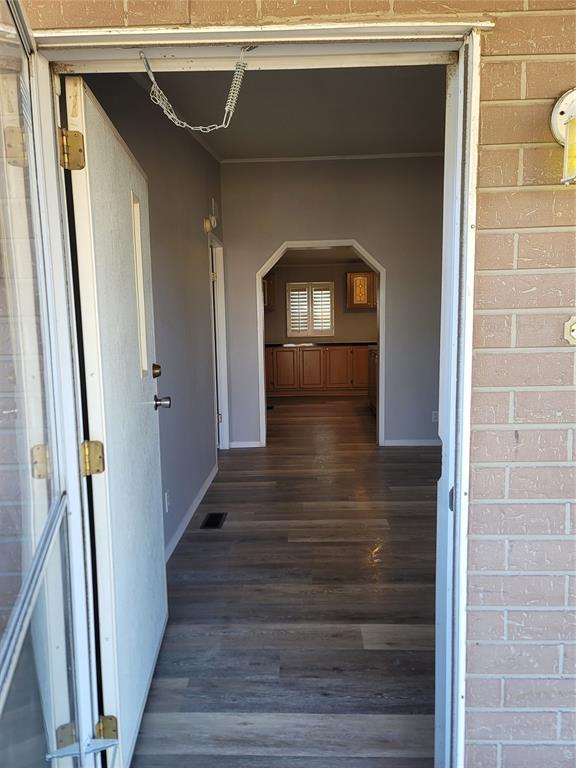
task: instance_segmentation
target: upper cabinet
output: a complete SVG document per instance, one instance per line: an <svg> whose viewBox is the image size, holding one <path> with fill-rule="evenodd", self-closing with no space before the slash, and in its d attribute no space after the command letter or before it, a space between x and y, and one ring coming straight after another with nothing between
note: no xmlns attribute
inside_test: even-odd
<svg viewBox="0 0 576 768"><path fill-rule="evenodd" d="M351 272L347 273L347 297L346 306L347 310L375 310L377 306L378 286L378 276L376 272L371 271L369 272Z"/></svg>

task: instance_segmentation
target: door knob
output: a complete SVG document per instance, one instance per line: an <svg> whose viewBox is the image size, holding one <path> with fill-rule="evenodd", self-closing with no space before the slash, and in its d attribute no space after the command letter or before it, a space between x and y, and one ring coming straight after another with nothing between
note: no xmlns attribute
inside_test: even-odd
<svg viewBox="0 0 576 768"><path fill-rule="evenodd" d="M171 408L171 404L172 404L170 396L160 397L160 398L156 395L154 395L154 409L157 410L160 408Z"/></svg>
<svg viewBox="0 0 576 768"><path fill-rule="evenodd" d="M153 378L157 378L161 376L162 372L162 370L161 365L157 363L153 363L152 366L152 376Z"/></svg>

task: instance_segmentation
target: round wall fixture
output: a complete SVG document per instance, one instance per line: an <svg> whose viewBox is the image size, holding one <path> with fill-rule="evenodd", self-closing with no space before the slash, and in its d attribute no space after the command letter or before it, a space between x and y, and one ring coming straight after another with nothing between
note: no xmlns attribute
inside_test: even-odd
<svg viewBox="0 0 576 768"><path fill-rule="evenodd" d="M567 121L576 113L576 88L573 88L562 95L555 104L552 112L550 122L552 132L557 142L562 145L565 145L566 125Z"/></svg>

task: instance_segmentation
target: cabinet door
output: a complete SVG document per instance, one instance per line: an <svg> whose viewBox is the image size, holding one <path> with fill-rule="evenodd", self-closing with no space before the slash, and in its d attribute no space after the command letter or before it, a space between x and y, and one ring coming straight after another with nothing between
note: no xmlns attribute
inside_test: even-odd
<svg viewBox="0 0 576 768"><path fill-rule="evenodd" d="M377 307L378 289L378 274L372 271L371 272L347 273L347 304L346 308L349 310L373 310Z"/></svg>
<svg viewBox="0 0 576 768"><path fill-rule="evenodd" d="M313 348L309 349L300 349L300 386L304 389L318 389L323 387L323 365L322 367L323 352L323 348Z"/></svg>
<svg viewBox="0 0 576 768"><path fill-rule="evenodd" d="M352 350L348 347L325 347L325 386L328 388L350 388L352 385Z"/></svg>
<svg viewBox="0 0 576 768"><path fill-rule="evenodd" d="M265 347L265 371L266 391L273 391L274 387L274 348Z"/></svg>
<svg viewBox="0 0 576 768"><path fill-rule="evenodd" d="M377 412L378 396L378 349L370 349L369 354L369 375L368 394L370 406L375 414Z"/></svg>
<svg viewBox="0 0 576 768"><path fill-rule="evenodd" d="M297 389L299 386L299 350L292 348L278 348L274 350L274 383L275 389Z"/></svg>
<svg viewBox="0 0 576 768"><path fill-rule="evenodd" d="M369 372L369 352L367 347L355 347L352 351L352 376L353 386L359 388L368 388Z"/></svg>

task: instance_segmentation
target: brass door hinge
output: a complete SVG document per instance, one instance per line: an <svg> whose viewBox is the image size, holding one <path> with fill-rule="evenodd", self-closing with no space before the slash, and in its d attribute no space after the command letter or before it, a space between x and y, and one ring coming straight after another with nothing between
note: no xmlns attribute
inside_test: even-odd
<svg viewBox="0 0 576 768"><path fill-rule="evenodd" d="M51 475L51 468L50 451L47 444L37 444L31 448L32 477L35 479L48 479Z"/></svg>
<svg viewBox="0 0 576 768"><path fill-rule="evenodd" d="M60 164L65 170L82 170L85 166L85 158L84 139L82 133L78 131L74 131L58 127L59 156Z"/></svg>
<svg viewBox="0 0 576 768"><path fill-rule="evenodd" d="M9 165L19 167L27 167L27 161L26 140L24 130L19 126L7 126L4 130L4 138L6 158Z"/></svg>
<svg viewBox="0 0 576 768"><path fill-rule="evenodd" d="M76 730L74 721L60 726L56 729L56 740L57 748L60 749L72 745L76 740Z"/></svg>
<svg viewBox="0 0 576 768"><path fill-rule="evenodd" d="M116 716L101 715L99 718L95 726L95 739L101 739L112 740L118 738L118 722Z"/></svg>
<svg viewBox="0 0 576 768"><path fill-rule="evenodd" d="M217 278L217 273L213 271L211 273L211 280L212 282L216 282Z"/></svg>
<svg viewBox="0 0 576 768"><path fill-rule="evenodd" d="M102 443L98 441L83 441L80 446L80 459L81 473L84 477L96 474L103 473L105 468L104 457L104 447Z"/></svg>

